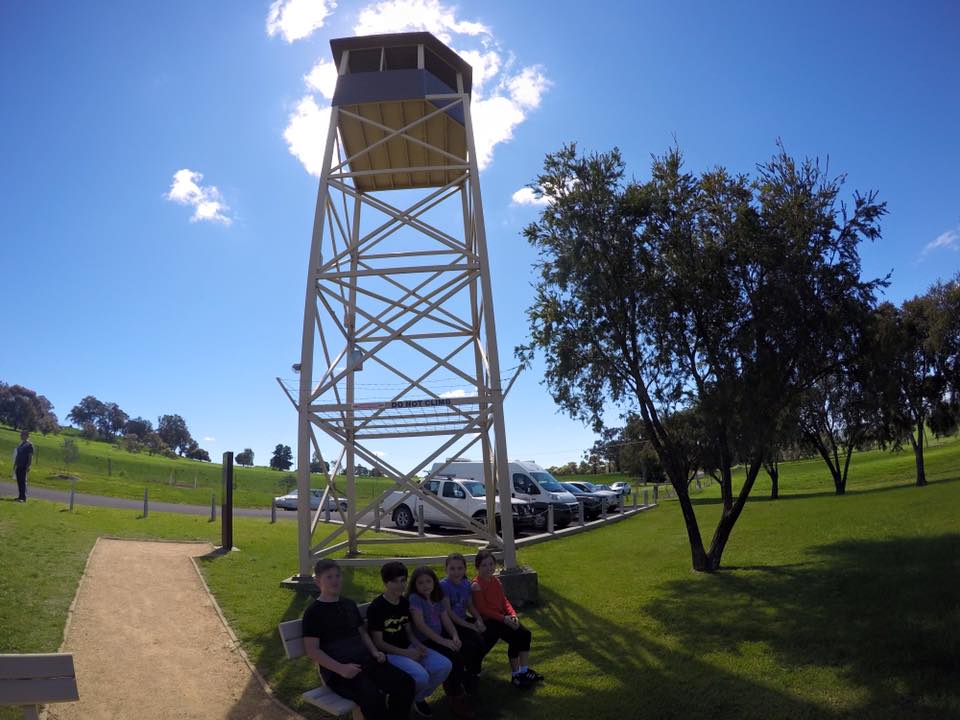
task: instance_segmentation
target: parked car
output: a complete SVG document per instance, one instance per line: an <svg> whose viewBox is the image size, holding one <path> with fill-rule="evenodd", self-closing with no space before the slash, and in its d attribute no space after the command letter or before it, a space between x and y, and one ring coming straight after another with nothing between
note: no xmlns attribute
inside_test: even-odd
<svg viewBox="0 0 960 720"><path fill-rule="evenodd" d="M585 490L570 482L560 482L561 486L576 497L578 501L582 499L584 507L584 519L588 521L595 519L601 515L602 509L602 501L601 497L591 492Z"/></svg>
<svg viewBox="0 0 960 720"><path fill-rule="evenodd" d="M622 481L618 481L611 484L610 487L612 490L618 492L622 496L627 496L633 493L633 487L630 483Z"/></svg>
<svg viewBox="0 0 960 720"><path fill-rule="evenodd" d="M612 511L618 508L622 499L619 493L609 489L602 489L607 486L595 485L585 481L575 481L570 483L585 491L595 495L602 500L606 499L608 511Z"/></svg>
<svg viewBox="0 0 960 720"><path fill-rule="evenodd" d="M443 502L481 523L485 523L487 515L486 490L483 482L470 479L454 478L434 478L420 485L424 490L436 496ZM458 518L445 513L440 509L404 491L399 490L393 492L384 499L383 508L400 530L411 530L416 526L417 508L422 505L425 525L462 528L463 524ZM535 519L535 512L532 504L519 499L511 498L513 524L516 529L533 526ZM499 524L500 498L496 499L495 505Z"/></svg>
<svg viewBox="0 0 960 720"><path fill-rule="evenodd" d="M546 470L532 461L509 461L508 467L512 483L512 496L533 503L536 512L534 527L538 530L544 530L547 525L547 507L553 505L555 527L559 529L567 526L577 518L578 506L575 498ZM446 462L434 463L432 470L438 475L447 475L475 480L480 482L484 481L484 472L483 463L460 459L453 459Z"/></svg>
<svg viewBox="0 0 960 720"><path fill-rule="evenodd" d="M274 505L278 508L286 510L296 510L298 501L298 490L296 488L288 494L274 498ZM343 498L337 498L330 494L327 499L327 508L332 511L336 511L338 508L344 512L347 510L347 501ZM310 506L311 510L319 510L324 490L320 489L310 489Z"/></svg>

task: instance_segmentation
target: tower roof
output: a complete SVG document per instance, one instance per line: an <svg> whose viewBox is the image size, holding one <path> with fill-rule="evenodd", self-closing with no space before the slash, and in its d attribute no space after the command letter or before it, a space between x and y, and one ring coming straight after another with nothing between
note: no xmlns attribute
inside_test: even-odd
<svg viewBox="0 0 960 720"><path fill-rule="evenodd" d="M409 32L339 38L330 40L331 49L337 68L339 68L344 51L372 50L383 48L413 47L419 45L424 45L425 49L431 51L449 66L454 72L462 75L465 93L470 94L472 87L472 67L450 48L429 32Z"/></svg>

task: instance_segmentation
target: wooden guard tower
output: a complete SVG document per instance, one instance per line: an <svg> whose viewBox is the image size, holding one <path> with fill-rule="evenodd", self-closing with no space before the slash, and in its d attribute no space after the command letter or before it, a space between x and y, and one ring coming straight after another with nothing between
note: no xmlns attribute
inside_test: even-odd
<svg viewBox="0 0 960 720"><path fill-rule="evenodd" d="M346 548L348 562L362 562L360 545L385 541L363 537L368 530L393 528L380 509L386 496L397 489L445 513L470 534L446 539L489 546L502 552L507 569L516 567L512 512L501 512L499 534L493 506L497 491L508 509L511 496L503 415L503 390L498 354L477 159L470 110L472 70L468 64L428 32L333 39L330 43L338 73L316 203L306 285L299 387L286 389L298 412L299 579L310 576L315 559ZM416 475L446 457L460 455L477 445L484 462L487 506L485 517L464 515L419 487ZM312 512L308 504L311 455L320 455L319 435L332 439L340 449L339 458L330 458L321 507ZM356 469L361 462L394 481L388 489L358 503ZM376 448L387 441L412 441L424 449L420 461L400 468ZM326 523L328 495L347 498L347 510L337 509ZM423 541L423 534L410 532L389 542Z"/></svg>

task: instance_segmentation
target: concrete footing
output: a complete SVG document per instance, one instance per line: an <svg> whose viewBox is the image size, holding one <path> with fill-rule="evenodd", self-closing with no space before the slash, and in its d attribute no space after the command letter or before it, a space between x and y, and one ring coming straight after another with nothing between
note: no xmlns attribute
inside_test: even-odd
<svg viewBox="0 0 960 720"><path fill-rule="evenodd" d="M522 566L512 570L503 570L498 575L506 595L511 604L517 609L530 605L537 605L539 600L538 583L538 574L528 566Z"/></svg>

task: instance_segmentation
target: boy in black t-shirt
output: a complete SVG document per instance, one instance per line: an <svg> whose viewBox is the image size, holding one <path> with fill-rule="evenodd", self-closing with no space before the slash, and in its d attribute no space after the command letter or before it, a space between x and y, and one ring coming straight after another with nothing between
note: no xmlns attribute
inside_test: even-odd
<svg viewBox="0 0 960 720"><path fill-rule="evenodd" d="M407 578L407 570L403 563L395 560L384 564L380 570L385 592L372 601L368 609L367 620L369 631L376 648L386 654L387 662L408 674L416 682L414 710L423 717L432 717L432 709L426 700L445 679L452 669L451 661L436 651L425 646L413 635L410 620L408 599L403 595Z"/></svg>
<svg viewBox="0 0 960 720"><path fill-rule="evenodd" d="M306 654L320 666L325 682L337 693L356 702L367 720L407 720L414 694L414 682L410 676L386 662L386 656L374 646L364 626L356 602L340 597L341 573L336 561L324 559L317 562L314 577L321 594L304 612L302 629Z"/></svg>

